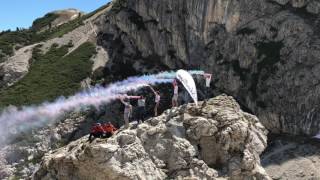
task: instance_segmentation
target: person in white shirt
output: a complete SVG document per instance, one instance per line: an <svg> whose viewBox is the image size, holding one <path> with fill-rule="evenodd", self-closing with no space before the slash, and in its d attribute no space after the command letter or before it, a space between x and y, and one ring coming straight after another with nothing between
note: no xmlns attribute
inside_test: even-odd
<svg viewBox="0 0 320 180"><path fill-rule="evenodd" d="M212 80L212 74L206 73L204 74L206 86L208 88L210 88L211 78Z"/></svg>
<svg viewBox="0 0 320 180"><path fill-rule="evenodd" d="M140 121L143 122L145 118L145 102L146 100L144 96L140 96L140 98L138 100L138 110L137 108L138 116L138 124Z"/></svg>
<svg viewBox="0 0 320 180"><path fill-rule="evenodd" d="M128 128L129 126L129 122L132 112L132 105L130 104L130 100L126 101L125 102L124 98L120 98L120 101L124 104L125 108L124 110L124 114L125 128Z"/></svg>
<svg viewBox="0 0 320 180"><path fill-rule="evenodd" d="M206 95L205 99L208 98L209 94L211 80L212 78L212 74L206 73L203 74L203 75L205 79L205 88L206 86L205 93L205 97Z"/></svg>
<svg viewBox="0 0 320 180"><path fill-rule="evenodd" d="M158 110L160 103L161 97L159 91L155 91L151 86L149 86L150 88L153 92L155 96L155 103L154 112L155 116L158 116Z"/></svg>
<svg viewBox="0 0 320 180"><path fill-rule="evenodd" d="M176 79L174 79L173 84L174 93L172 99L172 107L177 107L178 105L178 84Z"/></svg>

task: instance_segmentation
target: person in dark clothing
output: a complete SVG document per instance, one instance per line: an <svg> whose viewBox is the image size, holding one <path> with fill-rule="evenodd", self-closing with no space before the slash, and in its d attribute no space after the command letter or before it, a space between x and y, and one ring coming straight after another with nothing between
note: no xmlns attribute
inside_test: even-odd
<svg viewBox="0 0 320 180"><path fill-rule="evenodd" d="M145 104L146 100L144 96L140 96L140 98L138 100L137 117L138 115L137 119L138 117L138 123L139 123L141 122L139 121L144 122L146 110L145 109Z"/></svg>
<svg viewBox="0 0 320 180"><path fill-rule="evenodd" d="M212 74L206 73L203 75L205 79L205 99L209 98L210 85L212 77Z"/></svg>

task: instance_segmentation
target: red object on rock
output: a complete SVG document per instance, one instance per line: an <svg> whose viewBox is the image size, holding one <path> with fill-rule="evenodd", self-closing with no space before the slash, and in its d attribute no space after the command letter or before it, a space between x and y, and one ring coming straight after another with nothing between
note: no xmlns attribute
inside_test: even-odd
<svg viewBox="0 0 320 180"><path fill-rule="evenodd" d="M105 133L105 131L102 125L100 124L95 124L92 128L91 126L90 133L94 134L101 133Z"/></svg>
<svg viewBox="0 0 320 180"><path fill-rule="evenodd" d="M116 129L111 123L105 123L107 124L103 124L102 126L105 132L113 134L117 131L117 127Z"/></svg>

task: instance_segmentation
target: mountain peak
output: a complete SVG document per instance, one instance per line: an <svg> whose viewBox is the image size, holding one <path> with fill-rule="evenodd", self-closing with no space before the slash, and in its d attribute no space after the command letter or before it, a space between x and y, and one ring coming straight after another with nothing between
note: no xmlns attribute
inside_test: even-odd
<svg viewBox="0 0 320 180"><path fill-rule="evenodd" d="M61 25L69 22L84 15L85 13L80 11L76 9L70 8L71 9L58 10L48 13L42 17L37 19L33 22L32 29L36 30L41 32L52 28L57 27Z"/></svg>

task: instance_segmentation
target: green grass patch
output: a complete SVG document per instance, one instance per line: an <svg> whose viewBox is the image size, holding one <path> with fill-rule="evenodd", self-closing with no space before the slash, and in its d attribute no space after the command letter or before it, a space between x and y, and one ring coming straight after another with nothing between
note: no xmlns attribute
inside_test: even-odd
<svg viewBox="0 0 320 180"><path fill-rule="evenodd" d="M14 50L14 46L18 44L24 46L22 45L30 44L33 38L34 34L28 30L21 30L17 31L10 31L2 32L0 35L0 60L4 57L8 55L10 56L13 55Z"/></svg>
<svg viewBox="0 0 320 180"><path fill-rule="evenodd" d="M34 104L38 104L45 101L51 101L60 96L68 96L73 94L80 89L80 82L87 77L90 76L92 65L90 58L96 53L94 44L87 42L68 55L63 57L68 51L68 46L64 46L60 47L52 46L50 50L45 54L41 54L39 49L36 47L33 53L32 63L28 74L14 85L5 89L0 92L0 106L16 105L17 106Z"/></svg>
<svg viewBox="0 0 320 180"><path fill-rule="evenodd" d="M58 37L62 37L63 35L68 33L69 32L70 32L78 27L85 24L83 22L84 18L82 17L80 17L67 23L65 23L59 26L48 30L38 34L37 37L38 38L33 40L38 41L42 41Z"/></svg>

